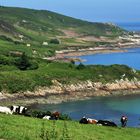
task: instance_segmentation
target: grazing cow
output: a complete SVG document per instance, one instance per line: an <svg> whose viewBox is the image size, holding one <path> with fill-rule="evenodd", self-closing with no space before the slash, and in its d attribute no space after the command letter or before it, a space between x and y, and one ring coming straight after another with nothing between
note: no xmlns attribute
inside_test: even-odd
<svg viewBox="0 0 140 140"><path fill-rule="evenodd" d="M25 114L25 113L27 109L26 107L21 106L17 106L13 105L15 106L11 106L11 111L14 113L21 114Z"/></svg>
<svg viewBox="0 0 140 140"><path fill-rule="evenodd" d="M89 118L87 118L88 124L97 124L98 120L93 119Z"/></svg>
<svg viewBox="0 0 140 140"><path fill-rule="evenodd" d="M19 109L18 110L19 106L16 106L14 105L10 107L10 108L13 113L17 113Z"/></svg>
<svg viewBox="0 0 140 140"><path fill-rule="evenodd" d="M79 123L84 124L88 124L88 121L86 117L83 117L79 122Z"/></svg>
<svg viewBox="0 0 140 140"><path fill-rule="evenodd" d="M19 106L19 112L17 113L21 114L25 114L25 113L27 110L27 108L23 106Z"/></svg>
<svg viewBox="0 0 140 140"><path fill-rule="evenodd" d="M43 118L43 119L50 120L51 118L51 116L45 115Z"/></svg>
<svg viewBox="0 0 140 140"><path fill-rule="evenodd" d="M52 114L50 119L53 120L58 120L60 116L60 113L59 112L56 112L52 113Z"/></svg>
<svg viewBox="0 0 140 140"><path fill-rule="evenodd" d="M105 120L99 120L97 123L97 125L109 126L116 127L118 126L113 122Z"/></svg>
<svg viewBox="0 0 140 140"><path fill-rule="evenodd" d="M0 106L0 113L12 114L13 113L10 108L6 107L4 107Z"/></svg>

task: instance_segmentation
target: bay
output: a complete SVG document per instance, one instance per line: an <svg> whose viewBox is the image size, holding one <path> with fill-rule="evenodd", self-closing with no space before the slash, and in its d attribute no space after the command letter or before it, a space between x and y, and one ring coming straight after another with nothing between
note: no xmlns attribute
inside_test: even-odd
<svg viewBox="0 0 140 140"><path fill-rule="evenodd" d="M88 117L89 118L93 118L99 120L99 119L108 120L112 121L120 125L120 119L122 115L126 115L128 118L128 126L131 127L140 127L140 95L129 95L129 96L101 97L96 97L86 100L76 101L58 104L54 105L55 104L35 104L31 106L31 108L44 111L50 110L51 111L59 111L65 114L68 114L71 118L75 120L79 120L84 116Z"/></svg>
<svg viewBox="0 0 140 140"><path fill-rule="evenodd" d="M84 60L83 64L88 65L109 65L116 64L127 65L135 69L136 69L140 70L140 48L139 48L140 46L138 46L135 48L128 49L128 52L121 52L115 53L95 54L82 56L76 57L81 59ZM77 64L79 64L78 61Z"/></svg>
<svg viewBox="0 0 140 140"><path fill-rule="evenodd" d="M108 120L112 121L119 125L121 125L120 123L120 119L122 115L126 115L128 118L128 127L136 127L140 128L140 95L130 95L126 96L122 96L104 97L96 97L86 100L76 101L58 104L54 105L55 104L35 104L31 105L31 108L44 111L50 110L48 111L60 111L61 113L68 114L71 118L75 120L79 120L84 116L88 117L89 118L93 118L99 120L99 119ZM86 65L96 65L98 64L105 65L120 64L127 65L135 69L136 69L140 70L140 46L135 47L137 48L128 49L128 52L109 53L103 54L96 54L76 57L87 61L83 62ZM132 31L140 31L140 24L138 23L134 24L130 23L124 24L117 24L121 27L122 27L127 30Z"/></svg>

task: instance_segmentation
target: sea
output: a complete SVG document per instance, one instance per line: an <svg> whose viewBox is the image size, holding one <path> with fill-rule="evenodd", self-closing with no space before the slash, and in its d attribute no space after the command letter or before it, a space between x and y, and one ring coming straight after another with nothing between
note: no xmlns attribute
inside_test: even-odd
<svg viewBox="0 0 140 140"><path fill-rule="evenodd" d="M129 31L140 32L140 22L119 22L115 24L118 25L120 27L125 29Z"/></svg>
<svg viewBox="0 0 140 140"><path fill-rule="evenodd" d="M103 97L95 97L87 100L75 101L68 102L55 105L41 104L37 104L31 105L32 108L41 110L46 111L48 110L53 111L59 111L65 114L67 114L73 119L78 121L84 116L88 117L89 118L93 118L99 120L99 119L108 120L115 122L116 124L120 126L120 119L122 115L126 115L128 118L128 122L127 126L130 127L136 127L140 128L140 95L129 95L127 96L123 96ZM128 52L121 53L101 54L96 54L92 55L82 56L79 58L86 60L84 63L85 65L96 64L108 65L115 64L122 64L127 65L135 69L140 70L140 46L136 46L136 48L131 49L130 48ZM126 30L139 32L140 30L140 23L118 23L119 26L125 28Z"/></svg>

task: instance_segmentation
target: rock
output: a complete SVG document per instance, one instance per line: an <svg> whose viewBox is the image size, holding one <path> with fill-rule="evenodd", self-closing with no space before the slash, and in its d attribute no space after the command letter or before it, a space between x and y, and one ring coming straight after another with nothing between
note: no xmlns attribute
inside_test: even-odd
<svg viewBox="0 0 140 140"><path fill-rule="evenodd" d="M48 46L48 42L43 42L42 45L44 46Z"/></svg>
<svg viewBox="0 0 140 140"><path fill-rule="evenodd" d="M30 47L32 45L30 44L26 44L27 47Z"/></svg>
<svg viewBox="0 0 140 140"><path fill-rule="evenodd" d="M93 88L93 86L92 82L88 80L87 83L87 88Z"/></svg>

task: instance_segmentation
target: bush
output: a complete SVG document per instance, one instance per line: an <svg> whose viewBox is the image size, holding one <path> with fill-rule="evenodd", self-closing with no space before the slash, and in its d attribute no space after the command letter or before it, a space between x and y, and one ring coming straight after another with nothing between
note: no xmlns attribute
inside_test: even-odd
<svg viewBox="0 0 140 140"><path fill-rule="evenodd" d="M33 70L38 68L39 67L38 64L35 60L29 60L29 59L25 54L24 52L23 55L19 58L18 58L16 63L15 63L17 67L21 70Z"/></svg>
<svg viewBox="0 0 140 140"><path fill-rule="evenodd" d="M30 61L30 68L29 66L28 70L34 70L39 68L39 67L38 63L34 60Z"/></svg>
<svg viewBox="0 0 140 140"><path fill-rule="evenodd" d="M23 55L18 59L16 63L17 67L21 70L27 70L31 65L28 58L25 54L24 52Z"/></svg>
<svg viewBox="0 0 140 140"><path fill-rule="evenodd" d="M66 114L61 114L59 118L61 120L71 120L71 118Z"/></svg>
<svg viewBox="0 0 140 140"><path fill-rule="evenodd" d="M34 110L30 110L28 111L27 111L25 115L30 117L41 118L42 118L46 115L47 115L51 116L51 112L49 111L46 112Z"/></svg>
<svg viewBox="0 0 140 140"><path fill-rule="evenodd" d="M14 58L2 55L0 55L0 64L5 65L13 65L15 63L15 59Z"/></svg>
<svg viewBox="0 0 140 140"><path fill-rule="evenodd" d="M44 112L46 111L31 110L28 110L25 115L31 117L39 118L43 118L45 115L52 116L53 113L52 113L49 111ZM66 114L60 114L59 119L60 120L71 120L71 118Z"/></svg>
<svg viewBox="0 0 140 140"><path fill-rule="evenodd" d="M4 75L0 75L1 76L0 79L0 84L2 87L2 89L4 89L10 93L16 93L21 91L24 92L22 91L27 91L27 89L31 91L32 91L35 85L34 84L32 80L26 77L21 77L17 75L10 75L10 73L7 77L7 75L2 76Z"/></svg>
<svg viewBox="0 0 140 140"><path fill-rule="evenodd" d="M55 50L48 50L46 55L48 56L46 57L50 57L55 55Z"/></svg>
<svg viewBox="0 0 140 140"><path fill-rule="evenodd" d="M86 66L84 64L80 63L77 67L78 71L79 70L86 68Z"/></svg>
<svg viewBox="0 0 140 140"><path fill-rule="evenodd" d="M6 36L2 35L0 35L0 39L5 41L14 42L12 39Z"/></svg>
<svg viewBox="0 0 140 140"><path fill-rule="evenodd" d="M59 39L55 38L56 39L52 39L51 38L50 43L55 44L61 44L61 41Z"/></svg>

